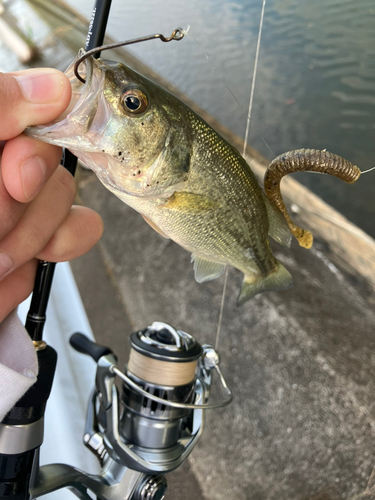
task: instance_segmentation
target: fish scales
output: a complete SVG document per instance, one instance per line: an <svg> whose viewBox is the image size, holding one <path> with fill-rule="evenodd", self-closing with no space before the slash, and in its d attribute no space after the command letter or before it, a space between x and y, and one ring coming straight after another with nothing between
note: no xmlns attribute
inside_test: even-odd
<svg viewBox="0 0 375 500"><path fill-rule="evenodd" d="M25 132L32 137L68 148L94 171L105 186L123 201L142 214L152 227L192 253L196 280L201 282L218 277L228 263L244 273L244 279L238 301L239 305L262 291L286 289L291 285L291 275L273 255L268 240L268 232L279 241L288 243L290 237L285 235L286 223L273 204L267 200L250 168L240 154L186 105L157 85L121 64L90 59L86 59L86 83L83 85L75 79L71 66L66 72L72 83L73 95L71 108L66 116L52 124L30 128Z"/></svg>
<svg viewBox="0 0 375 500"><path fill-rule="evenodd" d="M201 214L187 215L176 206L174 209L165 208L165 199L151 200L145 205L143 200L134 201L124 197L124 201L153 221L167 233L175 235L174 240L186 249L204 258L215 258L216 262L226 263L235 260L238 268L244 272L249 265L249 260L254 258L265 274L275 268L275 260L270 252L265 259L261 259L261 253L267 243L268 220L260 189L255 177L247 164L233 148L192 112L187 111L187 118L193 130L193 138L188 177L184 190L191 193L203 195L218 203L219 208ZM246 252L251 247L253 256Z"/></svg>

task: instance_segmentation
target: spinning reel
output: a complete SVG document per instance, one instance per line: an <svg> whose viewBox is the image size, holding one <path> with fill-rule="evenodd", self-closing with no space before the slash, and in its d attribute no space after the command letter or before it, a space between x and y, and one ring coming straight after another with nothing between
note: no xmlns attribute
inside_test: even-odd
<svg viewBox="0 0 375 500"><path fill-rule="evenodd" d="M130 336L131 347L129 361L123 372L117 368L115 356L109 348L96 344L80 333L74 334L69 342L78 351L91 356L97 363L96 383L90 399L83 443L99 458L102 468L97 476L89 475L68 465L53 464L41 467L36 475L36 480L31 488L32 499L67 486L81 499L90 499L89 490L100 499L117 500L163 500L168 485L164 475L180 466L191 452L203 431L204 409L221 407L230 403L232 396L219 367L219 356L210 345L201 345L190 335L161 322L155 322L149 327ZM217 373L227 397L217 404L208 404L212 380L213 370ZM122 380L121 392L115 385L116 375Z"/></svg>

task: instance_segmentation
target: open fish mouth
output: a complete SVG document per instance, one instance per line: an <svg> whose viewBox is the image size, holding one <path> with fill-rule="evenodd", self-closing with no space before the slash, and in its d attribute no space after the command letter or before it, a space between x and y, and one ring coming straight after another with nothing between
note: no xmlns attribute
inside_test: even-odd
<svg viewBox="0 0 375 500"><path fill-rule="evenodd" d="M77 79L74 72L74 63L83 53L81 48L76 58L65 72L71 84L72 90L71 100L66 110L54 121L44 125L28 127L24 132L28 136L41 141L69 149L73 154L96 173L102 183L111 190L135 195L131 191L118 184L113 173L120 165L113 156L103 151L104 132L111 115L111 111L106 104L103 98L103 92L105 77L105 70L101 64L91 56L85 59L79 66L79 73L85 80L85 84Z"/></svg>
<svg viewBox="0 0 375 500"><path fill-rule="evenodd" d="M85 84L77 79L74 73L74 60L65 72L70 81L72 89L71 101L64 113L55 120L45 125L41 125L29 127L25 130L25 134L36 139L65 148L76 149L87 152L97 152L98 148L95 140L87 136L88 132L97 112L99 95L103 87L104 73L96 62L93 57L89 57L80 64L80 73L85 80ZM82 48L77 57L78 59L82 54Z"/></svg>
<svg viewBox="0 0 375 500"><path fill-rule="evenodd" d="M86 82L81 82L74 73L74 60L65 73L71 83L72 94L69 106L56 120L45 125L30 127L25 130L25 134L38 140L69 149L74 155L95 172L99 179L106 187L117 195L129 195L135 197L157 198L161 195L165 196L170 195L169 183L154 181L155 172L163 168L165 157L169 151L169 125L164 125L165 139L159 140L152 152L146 142L148 138L142 129L147 127L147 117L142 114L142 118L134 123L132 114L124 112L122 105L123 88L134 89L138 76L133 82L131 69L128 76L126 67L119 67L118 63L114 63L97 60L90 56L79 65L79 72ZM132 142L127 139L129 133L136 137ZM155 130L151 124L148 128L150 136ZM81 50L76 58L82 57ZM133 94L135 98L140 94Z"/></svg>

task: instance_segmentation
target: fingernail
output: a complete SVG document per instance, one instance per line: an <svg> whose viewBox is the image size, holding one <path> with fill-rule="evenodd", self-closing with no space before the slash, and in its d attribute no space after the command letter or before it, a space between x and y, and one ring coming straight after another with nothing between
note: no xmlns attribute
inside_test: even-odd
<svg viewBox="0 0 375 500"><path fill-rule="evenodd" d="M24 194L27 199L31 201L41 189L43 185L46 175L47 169L46 165L42 159L36 156L27 160L21 167L21 178Z"/></svg>
<svg viewBox="0 0 375 500"><path fill-rule="evenodd" d="M62 95L64 87L64 81L62 75L59 71L51 69L35 69L31 70L27 70L21 74L15 75L14 76L21 88L26 99L32 103L41 104L57 101Z"/></svg>
<svg viewBox="0 0 375 500"><path fill-rule="evenodd" d="M13 266L13 262L12 261L8 255L3 253L0 253L0 279L2 279L11 270Z"/></svg>

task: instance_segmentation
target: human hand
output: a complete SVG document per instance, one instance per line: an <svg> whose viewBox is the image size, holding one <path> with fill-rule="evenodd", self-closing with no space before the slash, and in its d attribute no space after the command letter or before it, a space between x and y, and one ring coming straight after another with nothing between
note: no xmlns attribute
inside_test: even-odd
<svg viewBox="0 0 375 500"><path fill-rule="evenodd" d="M74 177L59 164L61 157L61 148L37 141L21 134L27 126L47 123L57 118L66 108L70 101L71 89L69 81L63 73L52 69L34 69L8 74L0 73L0 145L3 150L0 160L0 322L20 303L32 292L38 259L54 262L70 260L87 252L101 237L103 229L102 221L99 215L86 207L72 206L76 191Z"/></svg>

